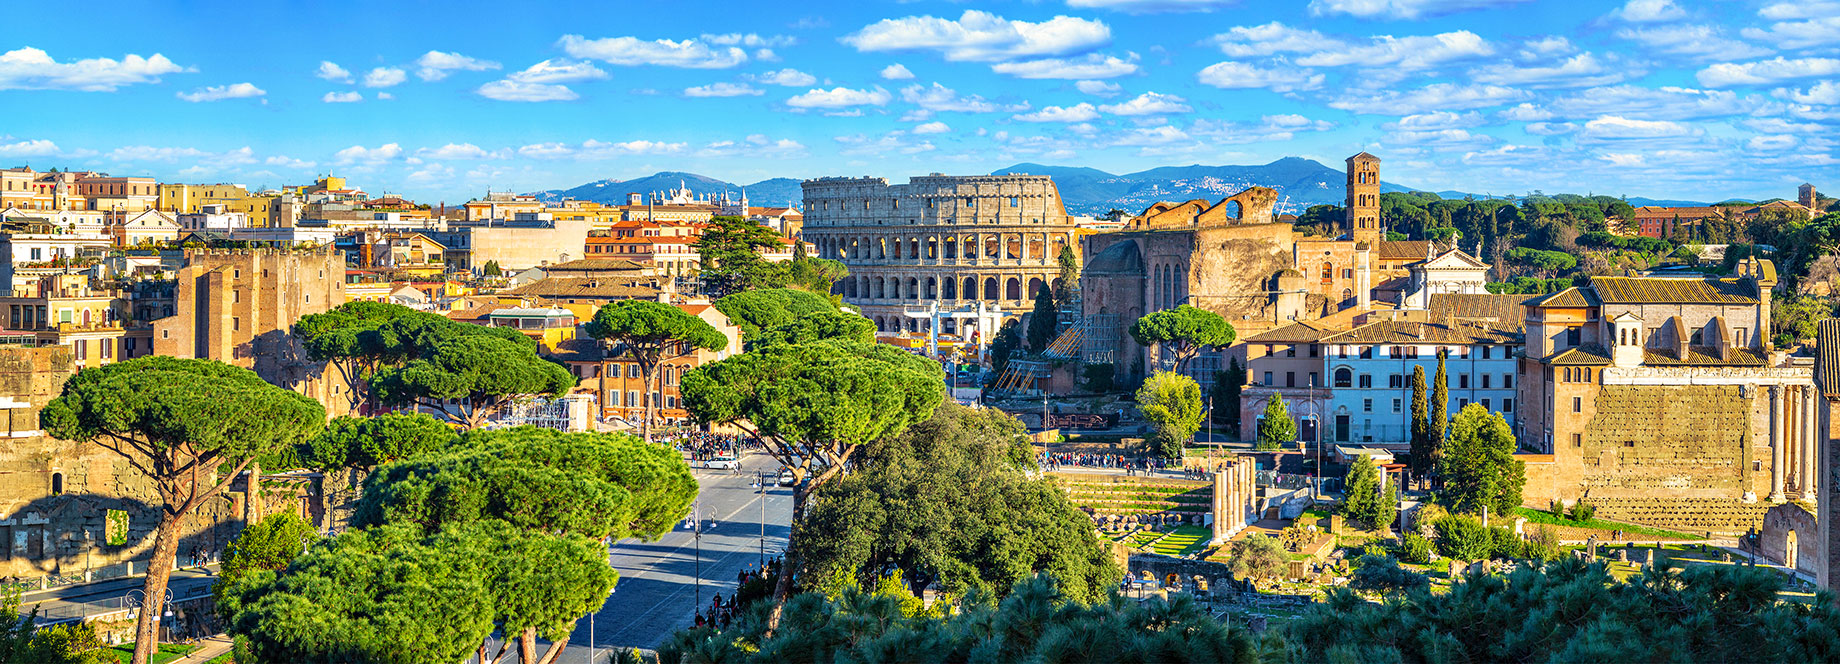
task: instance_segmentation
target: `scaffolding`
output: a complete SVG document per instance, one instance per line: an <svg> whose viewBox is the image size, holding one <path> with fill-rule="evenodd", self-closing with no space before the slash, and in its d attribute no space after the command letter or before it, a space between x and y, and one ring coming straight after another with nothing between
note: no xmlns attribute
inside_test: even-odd
<svg viewBox="0 0 1840 664"><path fill-rule="evenodd" d="M499 416L487 424L487 428L506 428L529 425L565 431L571 431L577 429L577 421L573 414L578 407L576 403L585 399L591 403L594 399L593 395L579 395L551 399L541 398L507 407Z"/></svg>

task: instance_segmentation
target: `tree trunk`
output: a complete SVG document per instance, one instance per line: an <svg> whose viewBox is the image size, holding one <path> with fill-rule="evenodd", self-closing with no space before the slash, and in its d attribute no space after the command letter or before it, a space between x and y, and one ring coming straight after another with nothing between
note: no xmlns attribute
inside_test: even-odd
<svg viewBox="0 0 1840 664"><path fill-rule="evenodd" d="M164 601L170 575L176 556L184 514L164 514L156 532L156 539L143 586L144 597L136 625L136 645L131 664L147 664L158 647L158 620L164 608Z"/></svg>
<svg viewBox="0 0 1840 664"><path fill-rule="evenodd" d="M567 637L562 640L554 642L545 653L535 664L552 664L558 660L568 642Z"/></svg>
<svg viewBox="0 0 1840 664"><path fill-rule="evenodd" d="M535 646L536 632L534 627L527 627L519 634L519 660L520 664L533 664L536 660L536 653Z"/></svg>
<svg viewBox="0 0 1840 664"><path fill-rule="evenodd" d="M245 511L244 517L245 527L252 526L259 522L263 516L263 506L261 502L261 467L259 463L252 461L248 467L249 475L246 482Z"/></svg>
<svg viewBox="0 0 1840 664"><path fill-rule="evenodd" d="M770 612L765 633L765 638L771 638L776 631L782 618L784 606L791 593L793 586L793 574L798 564L796 530L798 520L808 496L805 482L801 481L793 487L793 506L787 545L783 553L778 576L773 595L774 604Z"/></svg>
<svg viewBox="0 0 1840 664"><path fill-rule="evenodd" d="M650 436L655 404L653 398L653 389L652 385L656 372L656 367L649 367L641 362L642 396L643 411L641 427L641 437L644 442L651 442Z"/></svg>

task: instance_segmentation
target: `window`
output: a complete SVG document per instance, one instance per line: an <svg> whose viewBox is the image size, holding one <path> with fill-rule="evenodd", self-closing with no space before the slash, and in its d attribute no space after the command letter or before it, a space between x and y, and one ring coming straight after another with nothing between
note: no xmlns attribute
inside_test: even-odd
<svg viewBox="0 0 1840 664"><path fill-rule="evenodd" d="M1286 347L1285 357L1296 357L1296 345L1291 345Z"/></svg>
<svg viewBox="0 0 1840 664"><path fill-rule="evenodd" d="M1296 383L1295 379L1296 375L1295 372L1286 372L1286 387L1295 387Z"/></svg>
<svg viewBox="0 0 1840 664"><path fill-rule="evenodd" d="M1736 346L1743 347L1747 345L1747 328L1742 327L1738 327L1733 329L1733 337Z"/></svg>
<svg viewBox="0 0 1840 664"><path fill-rule="evenodd" d="M1491 409L1491 404L1489 399L1481 399L1480 403L1484 409Z"/></svg>
<svg viewBox="0 0 1840 664"><path fill-rule="evenodd" d="M1468 374L1459 374L1459 389L1469 389L1470 385L1469 376Z"/></svg>
<svg viewBox="0 0 1840 664"><path fill-rule="evenodd" d="M1369 374L1361 374L1359 377L1359 387L1364 388L1372 388L1372 376Z"/></svg>
<svg viewBox="0 0 1840 664"><path fill-rule="evenodd" d="M1697 329L1692 331L1690 335L1689 345L1703 345L1703 329Z"/></svg>
<svg viewBox="0 0 1840 664"><path fill-rule="evenodd" d="M1481 387L1484 389L1490 389L1492 376L1484 373L1481 377Z"/></svg>
<svg viewBox="0 0 1840 664"><path fill-rule="evenodd" d="M1319 385L1317 372L1309 372L1308 379L1309 380L1308 385L1314 387Z"/></svg>
<svg viewBox="0 0 1840 664"><path fill-rule="evenodd" d="M1360 348L1359 357L1363 359L1373 359L1374 346L1364 346Z"/></svg>
<svg viewBox="0 0 1840 664"><path fill-rule="evenodd" d="M1263 375L1263 380L1261 384L1267 386L1271 386L1273 383L1273 373L1269 371L1265 371Z"/></svg>
<svg viewBox="0 0 1840 664"><path fill-rule="evenodd" d="M1392 413L1400 413L1402 408L1402 400L1397 398L1392 400Z"/></svg>
<svg viewBox="0 0 1840 664"><path fill-rule="evenodd" d="M233 289L232 294L232 303L240 303L240 289Z"/></svg>
<svg viewBox="0 0 1840 664"><path fill-rule="evenodd" d="M1481 359L1491 359L1492 347L1486 346L1481 346Z"/></svg>
<svg viewBox="0 0 1840 664"><path fill-rule="evenodd" d="M1363 399L1363 412L1373 412L1373 401L1370 397L1370 399Z"/></svg>
<svg viewBox="0 0 1840 664"><path fill-rule="evenodd" d="M233 326L232 327L233 331L236 330L240 330L240 318L234 317L232 319Z"/></svg>
<svg viewBox="0 0 1840 664"><path fill-rule="evenodd" d="M642 406L639 391L626 391L627 398L626 403L626 407L636 408Z"/></svg>
<svg viewBox="0 0 1840 664"><path fill-rule="evenodd" d="M1390 374L1389 377L1388 384L1389 388L1394 388L1396 389L1404 387L1404 376L1401 374Z"/></svg>
<svg viewBox="0 0 1840 664"><path fill-rule="evenodd" d="M1568 346L1574 347L1581 344L1581 327L1569 327L1566 331L1566 342Z"/></svg>
<svg viewBox="0 0 1840 664"><path fill-rule="evenodd" d="M1319 357L1319 346L1316 344L1309 344L1309 357L1316 358L1314 357Z"/></svg>
<svg viewBox="0 0 1840 664"><path fill-rule="evenodd" d="M1513 382L1513 374L1509 373L1505 373L1500 376L1502 376L1501 385L1503 389L1511 389L1514 387Z"/></svg>
<svg viewBox="0 0 1840 664"><path fill-rule="evenodd" d="M83 360L87 359L87 340L76 340L74 343L74 352L76 360Z"/></svg>
<svg viewBox="0 0 1840 664"><path fill-rule="evenodd" d="M98 340L99 350L100 357L104 359L112 359L113 355L113 348L112 339L103 338Z"/></svg>
<svg viewBox="0 0 1840 664"><path fill-rule="evenodd" d="M1352 371L1347 368L1337 368L1334 373L1334 387L1343 388L1352 386Z"/></svg>
<svg viewBox="0 0 1840 664"><path fill-rule="evenodd" d="M641 377L639 364L634 363L626 364L626 377L629 378L636 379Z"/></svg>
<svg viewBox="0 0 1840 664"><path fill-rule="evenodd" d="M1572 411L1575 413L1582 413L1582 397L1573 397Z"/></svg>
<svg viewBox="0 0 1840 664"><path fill-rule="evenodd" d="M1460 410L1470 404L1469 399L1465 398L1463 399L1459 399L1458 409Z"/></svg>
<svg viewBox="0 0 1840 664"><path fill-rule="evenodd" d="M1416 346L1408 346L1406 349L1406 358L1419 358L1419 348Z"/></svg>
<svg viewBox="0 0 1840 664"><path fill-rule="evenodd" d="M1575 448L1582 447L1582 435L1579 433L1572 433L1571 436L1572 443Z"/></svg>
<svg viewBox="0 0 1840 664"><path fill-rule="evenodd" d="M1514 412L1513 401L1512 399L1502 399L1502 411L1511 414Z"/></svg>

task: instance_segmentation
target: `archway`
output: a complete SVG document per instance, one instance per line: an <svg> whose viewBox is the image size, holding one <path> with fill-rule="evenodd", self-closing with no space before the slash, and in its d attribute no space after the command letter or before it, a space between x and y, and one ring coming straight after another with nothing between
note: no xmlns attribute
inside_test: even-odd
<svg viewBox="0 0 1840 664"><path fill-rule="evenodd" d="M977 283L975 277L965 277L963 287L963 297L966 299L977 299L978 293Z"/></svg>
<svg viewBox="0 0 1840 664"><path fill-rule="evenodd" d="M985 278L984 289L984 295L983 299L990 300L995 300L999 299L999 286L996 277Z"/></svg>
<svg viewBox="0 0 1840 664"><path fill-rule="evenodd" d="M929 277L925 283L924 297L927 299L937 299L938 295L938 291L937 280L933 277Z"/></svg>
<svg viewBox="0 0 1840 664"><path fill-rule="evenodd" d="M1006 299L1011 300L1018 300L1022 299L1022 284L1019 278L1012 277L1007 280L1005 291Z"/></svg>
<svg viewBox="0 0 1840 664"><path fill-rule="evenodd" d="M1031 299L1039 297L1041 293L1046 287L1043 280L1038 277L1029 279L1028 288L1028 292Z"/></svg>
<svg viewBox="0 0 1840 664"><path fill-rule="evenodd" d="M957 280L950 278L946 278L942 283L943 288L942 295L942 299L952 300L957 299Z"/></svg>
<svg viewBox="0 0 1840 664"><path fill-rule="evenodd" d="M917 279L910 277L907 282L907 288L906 297L909 299L917 299L919 296L919 283Z"/></svg>

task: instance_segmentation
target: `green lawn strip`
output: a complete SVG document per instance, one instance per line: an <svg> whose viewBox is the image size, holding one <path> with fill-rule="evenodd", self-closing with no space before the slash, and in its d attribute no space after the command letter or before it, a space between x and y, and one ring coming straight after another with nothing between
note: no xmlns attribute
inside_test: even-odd
<svg viewBox="0 0 1840 664"><path fill-rule="evenodd" d="M196 649L196 646L177 644L161 644L151 659L152 664L163 664L175 660ZM134 644L125 644L109 649L124 664L131 662L134 649Z"/></svg>
<svg viewBox="0 0 1840 664"><path fill-rule="evenodd" d="M1619 530L1628 535L1644 535L1692 540L1704 539L1702 537L1661 529L1595 518L1582 522L1556 516L1549 512L1523 507L1517 507L1515 514L1528 519L1531 523L1563 526L1610 531Z"/></svg>

